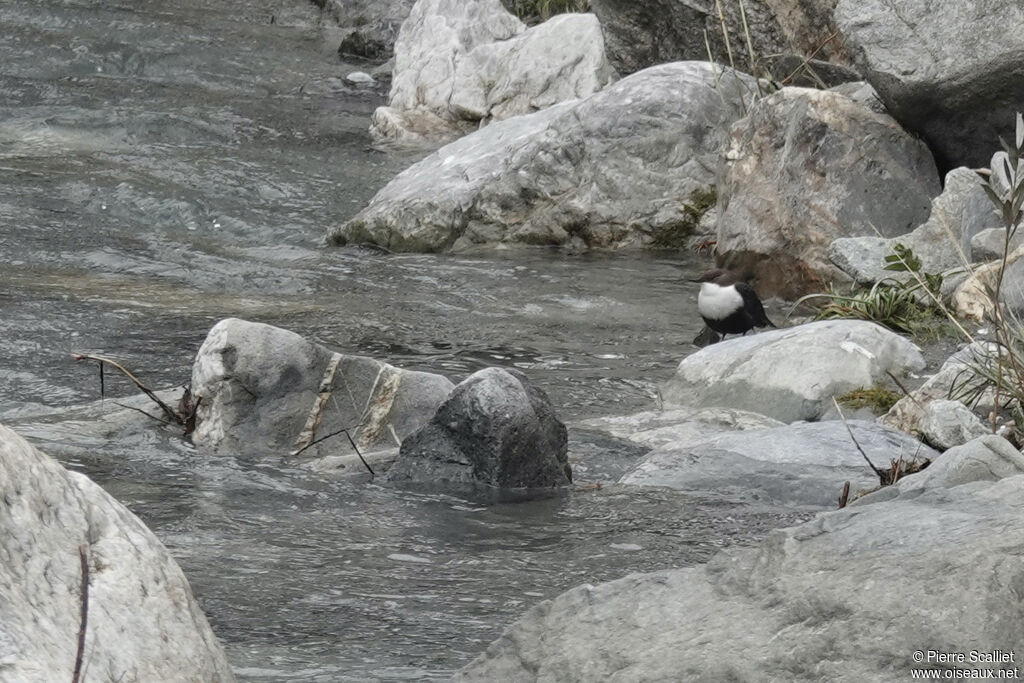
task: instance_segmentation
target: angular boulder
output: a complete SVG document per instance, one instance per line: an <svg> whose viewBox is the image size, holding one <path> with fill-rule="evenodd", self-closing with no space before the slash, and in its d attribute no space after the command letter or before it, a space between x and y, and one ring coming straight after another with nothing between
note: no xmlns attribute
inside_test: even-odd
<svg viewBox="0 0 1024 683"><path fill-rule="evenodd" d="M887 501L866 499L796 527L775 531L757 548L723 551L704 566L641 574L598 585L584 584L532 608L453 679L459 683L481 681L682 681L904 682L913 668L927 668L941 674L949 665L915 662L914 653L941 652L1020 653L1024 648L1024 609L1019 598L1024 572L1019 550L1024 544L1024 475L995 481L926 489L905 495L886 487L898 497ZM965 662L954 669L967 678L985 678L989 669L1020 667L1019 663Z"/></svg>
<svg viewBox="0 0 1024 683"><path fill-rule="evenodd" d="M673 377L660 389L665 406L722 406L758 412L784 422L818 419L831 404L831 399L853 390L887 383L889 371L897 376L922 370L926 366L919 349L906 339L874 323L848 320L828 320L726 340L700 350L682 361Z"/></svg>
<svg viewBox="0 0 1024 683"><path fill-rule="evenodd" d="M976 415L960 401L944 399L936 399L926 404L918 428L921 437L925 442L942 451L956 447L990 432Z"/></svg>
<svg viewBox="0 0 1024 683"><path fill-rule="evenodd" d="M666 487L701 496L709 496L756 504L823 509L835 507L845 481L851 482L851 494L877 488L880 482L858 449L857 444L878 469L887 469L892 461L901 457L907 462L938 457L938 453L905 433L867 421L851 420L849 424L856 440L856 445L842 422L834 420L814 423L799 423L767 429L730 432L681 444L670 443L656 449L620 480L621 484Z"/></svg>
<svg viewBox="0 0 1024 683"><path fill-rule="evenodd" d="M496 368L486 368L475 373L457 386L428 424L403 441L398 458L387 474L386 480L393 483L414 482L437 482L474 485L479 484L496 488L539 488L571 484L572 476L567 457L567 432L543 391L532 387L521 372Z"/></svg>
<svg viewBox="0 0 1024 683"><path fill-rule="evenodd" d="M982 167L993 150L998 147L999 135L1011 140L1015 114L1024 98L1024 9L1019 0L993 0L986 2L937 3L933 0L839 0L835 8L835 21L866 79L875 87L891 114L908 130L926 140L944 169L960 166Z"/></svg>
<svg viewBox="0 0 1024 683"><path fill-rule="evenodd" d="M784 88L754 104L750 115L734 124L719 173L718 261L728 267L743 270L757 278L760 293L791 298L824 289L825 283L849 279L829 261L826 250L836 238L863 235L900 236L922 224L929 216L931 201L941 190L932 156L924 144L903 131L895 121L836 92L796 88Z"/></svg>
<svg viewBox="0 0 1024 683"><path fill-rule="evenodd" d="M743 100L757 90L752 78L707 63L687 62L662 65L637 73L579 102L561 104L536 113L498 122L447 145L397 176L357 216L328 234L335 244L369 242L396 251L440 251L512 243L584 246L640 245L674 239L681 245L693 227L685 211L692 195L712 186L719 152L731 123L743 115Z"/></svg>
<svg viewBox="0 0 1024 683"><path fill-rule="evenodd" d="M828 259L860 284L869 285L884 279L907 281L914 279L912 273L885 270L885 257L893 253L897 243L910 248L921 263L922 270L927 273L942 273L953 269L964 268L970 263L973 238L984 230L997 227L1000 221L992 211L978 211L973 207L984 206L988 201L976 172L966 168L957 168L947 174L943 192L932 201L931 213L927 221L907 234L898 237L886 238L875 236L848 237L836 239L828 248Z"/></svg>
<svg viewBox="0 0 1024 683"><path fill-rule="evenodd" d="M400 445L403 439L426 423L454 386L448 379L435 374L402 370L370 358L340 354L313 343L292 332L264 324L228 318L214 325L197 354L192 373L192 393L200 399L193 441L197 446L219 452L287 455L311 443L316 438L345 428L362 450L383 450ZM343 435L310 446L302 456L349 454L351 447Z"/></svg>
<svg viewBox="0 0 1024 683"><path fill-rule="evenodd" d="M918 388L895 403L886 415L879 418L879 422L905 432L913 434L920 433L927 406L934 401L953 399L957 400L966 399L973 394L980 394L981 407L990 408L993 400L992 391L982 391L984 385L971 368L985 363L988 355L995 352L995 346L975 342L949 357L935 374L930 377Z"/></svg>
<svg viewBox="0 0 1024 683"><path fill-rule="evenodd" d="M403 25L395 47L396 58L388 107L379 108L374 114L370 133L379 138L449 137L470 131L481 123L540 110L558 102L583 97L599 90L612 81L615 74L605 58L603 34L595 16L582 14L560 15L529 30L496 0L418 0Z"/></svg>
<svg viewBox="0 0 1024 683"><path fill-rule="evenodd" d="M920 474L906 478L896 483L901 495L911 492L937 488L949 488L973 482L989 482L1024 474L1024 456L1004 438L988 433L949 449Z"/></svg>
<svg viewBox="0 0 1024 683"><path fill-rule="evenodd" d="M87 567L86 626L82 659L89 681L170 681L234 682L232 670L178 565L153 533L134 515L84 475L67 470L7 428L0 425L0 576L0 676L6 681L71 681L77 655L83 603L82 553Z"/></svg>

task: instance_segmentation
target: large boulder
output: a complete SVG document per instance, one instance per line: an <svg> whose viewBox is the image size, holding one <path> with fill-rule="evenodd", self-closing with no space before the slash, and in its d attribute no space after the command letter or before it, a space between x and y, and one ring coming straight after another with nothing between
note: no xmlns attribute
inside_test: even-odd
<svg viewBox="0 0 1024 683"><path fill-rule="evenodd" d="M445 146L397 176L356 217L330 232L329 239L338 244L370 242L395 251L437 251L507 243L603 246L644 244L677 237L680 244L693 226L687 219L686 206L692 195L713 186L718 155L730 124L743 115L743 100L756 91L754 79L708 63L690 62L662 65L637 73L579 102L561 104L536 113L496 123Z"/></svg>
<svg viewBox="0 0 1024 683"><path fill-rule="evenodd" d="M831 405L832 398L860 388L870 388L888 381L888 372L898 376L923 369L925 365L920 350L905 338L871 322L832 319L736 338L706 347L682 360L674 376L661 389L665 406L723 406L758 412L785 422L818 419Z"/></svg>
<svg viewBox="0 0 1024 683"><path fill-rule="evenodd" d="M133 514L85 476L67 470L7 428L0 425L0 615L0 676L6 681L70 681L78 655L78 642L84 612L86 629L81 659L91 681L167 681L234 682L232 671L179 566L152 532Z"/></svg>
<svg viewBox="0 0 1024 683"><path fill-rule="evenodd" d="M982 166L1001 136L1011 139L1015 114L1024 98L1024 8L1018 0L948 3L935 0L839 0L835 9L836 22L867 80L876 88L892 115L908 130L925 138L945 170L959 165Z"/></svg>
<svg viewBox="0 0 1024 683"><path fill-rule="evenodd" d="M496 368L486 368L475 373L457 386L429 423L404 441L397 460L387 474L387 481L394 483L413 482L438 482L473 485L478 484L498 488L539 488L571 484L572 475L567 456L567 432L543 391L533 387L519 371Z"/></svg>
<svg viewBox="0 0 1024 683"><path fill-rule="evenodd" d="M230 453L287 455L310 444L302 458L351 452L348 440L340 436L313 444L314 439L346 428L362 450L383 450L398 446L410 434L426 423L454 386L448 379L434 374L402 370L370 358L340 354L306 340L292 332L263 324L228 318L214 325L200 349L193 367L191 390L199 402L193 441L202 448Z"/></svg>
<svg viewBox="0 0 1024 683"><path fill-rule="evenodd" d="M594 15L574 14L560 15L529 30L496 0L418 0L402 27L395 49L396 57L388 106L375 111L370 132L377 138L448 137L474 129L482 122L498 120L542 109L559 102L589 95L610 83L615 74L606 60L601 26Z"/></svg>
<svg viewBox="0 0 1024 683"><path fill-rule="evenodd" d="M795 507L830 508L835 506L845 481L851 482L851 492L868 491L879 486L879 480L865 460L865 455L879 469L886 469L901 456L908 462L938 457L938 453L903 432L869 422L857 420L848 421L853 439L842 421L833 420L814 423L804 422L767 429L729 432L706 439L682 443L669 443L654 450L619 481L624 484L674 488L693 495L710 496L749 503Z"/></svg>
<svg viewBox="0 0 1024 683"><path fill-rule="evenodd" d="M912 273L885 270L885 257L893 253L897 243L910 248L921 263L922 270L927 273L939 273L965 267L969 264L972 252L972 241L980 232L999 227L999 222L989 203L977 174L968 168L957 168L947 174L942 193L932 201L931 213L927 221L906 235L889 238L874 236L846 237L835 240L826 251L831 261L860 284L872 284L884 279L907 281L913 278ZM979 211L975 207L984 207L987 203L989 211Z"/></svg>
<svg viewBox="0 0 1024 683"><path fill-rule="evenodd" d="M1019 669L1019 662L966 661L972 651L996 657L1024 650L1024 606L1019 598L1024 572L1019 550L1024 544L1024 475L995 481L943 485L902 494L896 486L883 489L891 500L876 495L793 528L775 531L757 548L723 551L704 566L634 575L600 585L585 584L534 607L453 679L459 683L478 681L777 681L850 683L907 681L913 668L963 673L965 678L984 678L988 669ZM965 662L954 665L936 663L927 653L964 653Z"/></svg>
<svg viewBox="0 0 1024 683"><path fill-rule="evenodd" d="M719 185L718 258L725 266L746 271L757 277L761 293L792 298L813 291L821 291L827 282L849 279L827 258L826 249L836 238L860 235L902 236L928 219L932 200L941 190L932 156L923 143L903 131L895 121L837 92L787 87L756 103L749 116L734 124L721 168Z"/></svg>
<svg viewBox="0 0 1024 683"><path fill-rule="evenodd" d="M925 404L922 418L918 426L921 438L927 443L942 451L961 445L978 437L983 436L989 431L976 414L960 401L947 399L937 399Z"/></svg>

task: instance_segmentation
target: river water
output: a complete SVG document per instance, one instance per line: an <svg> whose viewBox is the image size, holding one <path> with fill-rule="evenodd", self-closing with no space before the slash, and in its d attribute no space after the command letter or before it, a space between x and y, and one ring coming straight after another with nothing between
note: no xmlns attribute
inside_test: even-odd
<svg viewBox="0 0 1024 683"><path fill-rule="evenodd" d="M565 420L652 408L658 384L669 377L699 328L693 291L681 279L701 266L697 258L641 255L570 256L536 249L482 257L395 255L323 247L324 230L352 215L417 154L373 149L366 131L370 112L384 100L384 90L347 85L342 76L355 69L333 54L340 37L305 0L133 1L0 0L0 417L70 467L86 472L140 516L173 551L243 681L440 680L470 660L530 606L575 585L703 561L724 545L750 543L795 516L661 491L607 485L523 502L485 503L437 494L402 492L355 481L333 481L274 462L254 462L245 456L205 458L177 436L154 427L102 439L59 423L64 409L99 398L96 370L70 361L72 350L114 355L154 388L184 384L207 329L230 315L286 327L338 350L374 356L400 366L443 373L457 381L485 365L516 366L547 391ZM129 394L132 387L107 374L107 392ZM613 450L604 457L635 459L638 453Z"/></svg>

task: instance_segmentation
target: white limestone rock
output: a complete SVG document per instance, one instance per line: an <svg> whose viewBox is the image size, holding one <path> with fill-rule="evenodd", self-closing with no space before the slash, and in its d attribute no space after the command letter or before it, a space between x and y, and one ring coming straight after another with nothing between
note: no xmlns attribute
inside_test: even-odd
<svg viewBox="0 0 1024 683"><path fill-rule="evenodd" d="M888 382L887 371L899 376L924 369L925 364L919 349L903 337L871 322L846 320L830 320L817 322L730 339L704 348L681 361L674 376L661 388L665 406L722 406L757 412L785 422L818 419L831 404L831 398L859 388L868 388Z"/></svg>
<svg viewBox="0 0 1024 683"><path fill-rule="evenodd" d="M228 683L236 679L179 566L152 532L134 515L84 475L68 471L7 428L0 425L0 646L0 677L5 681L71 681L76 658L82 599L80 549L86 554L89 578L87 620L84 655L88 681L113 683L124 681L188 681L196 683Z"/></svg>

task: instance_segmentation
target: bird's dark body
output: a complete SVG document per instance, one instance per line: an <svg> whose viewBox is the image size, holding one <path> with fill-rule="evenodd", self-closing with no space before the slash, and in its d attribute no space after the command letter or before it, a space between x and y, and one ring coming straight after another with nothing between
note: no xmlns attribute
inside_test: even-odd
<svg viewBox="0 0 1024 683"><path fill-rule="evenodd" d="M745 334L756 327L776 326L767 318L763 305L752 287L748 283L737 280L732 274L719 270L715 270L705 274L699 281L713 282L719 286L734 287L743 301L736 309L724 318L710 318L702 313L701 317L709 329L723 336L731 334Z"/></svg>

